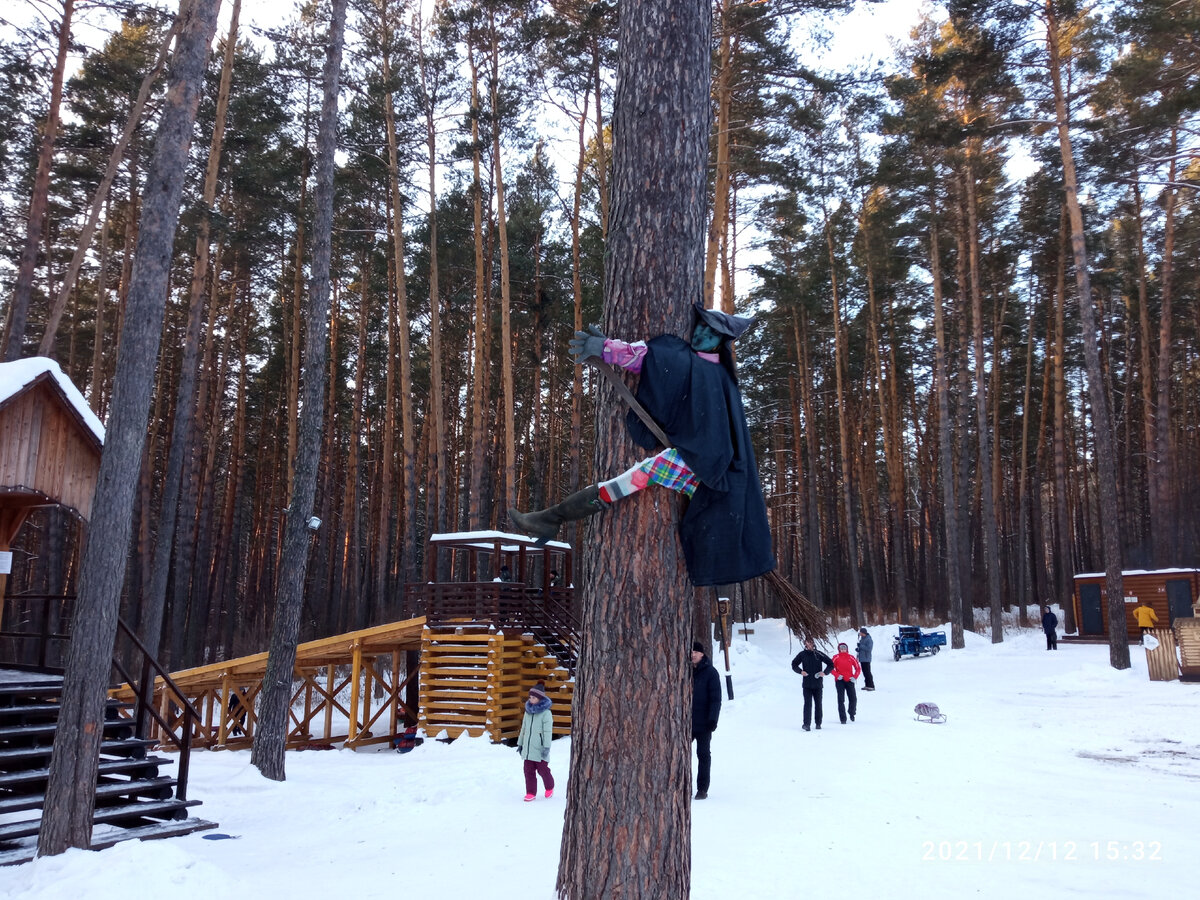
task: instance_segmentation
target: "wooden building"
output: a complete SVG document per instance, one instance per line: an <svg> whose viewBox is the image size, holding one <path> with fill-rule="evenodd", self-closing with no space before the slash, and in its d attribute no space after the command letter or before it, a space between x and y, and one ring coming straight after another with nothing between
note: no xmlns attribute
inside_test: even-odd
<svg viewBox="0 0 1200 900"><path fill-rule="evenodd" d="M1194 604L1200 603L1200 568L1171 568L1155 570L1125 570L1122 576L1127 631L1132 637L1140 634L1133 612L1134 608L1144 603L1152 608L1158 617L1157 627L1170 628L1178 618L1191 618L1195 616ZM1105 593L1105 574L1101 572L1075 575L1073 601L1078 632L1081 637L1108 636L1108 614Z"/></svg>
<svg viewBox="0 0 1200 900"><path fill-rule="evenodd" d="M42 358L31 358L0 364L0 594L2 598L11 564L10 546L29 513L37 507L59 505L88 520L98 476L105 429L74 385L64 376L56 362Z"/></svg>

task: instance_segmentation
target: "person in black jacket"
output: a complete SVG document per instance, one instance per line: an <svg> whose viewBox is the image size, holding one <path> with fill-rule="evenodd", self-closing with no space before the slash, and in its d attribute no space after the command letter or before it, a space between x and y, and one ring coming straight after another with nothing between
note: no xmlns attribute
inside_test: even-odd
<svg viewBox="0 0 1200 900"><path fill-rule="evenodd" d="M691 657L693 666L692 737L696 744L698 760L696 799L706 799L710 780L711 755L710 748L711 736L717 727L721 704L721 689L719 675L704 650L704 646L699 640L692 645Z"/></svg>
<svg viewBox="0 0 1200 900"><path fill-rule="evenodd" d="M1046 637L1047 647L1048 651L1057 649L1057 639L1056 630L1058 623L1057 616L1052 612L1050 605L1043 606L1042 626Z"/></svg>
<svg viewBox="0 0 1200 900"><path fill-rule="evenodd" d="M807 637L804 642L804 648L792 661L792 670L803 676L802 687L804 700L803 715L803 730L808 731L815 712L815 726L820 731L822 720L822 705L823 677L833 671L833 663L829 656L816 649L812 637Z"/></svg>

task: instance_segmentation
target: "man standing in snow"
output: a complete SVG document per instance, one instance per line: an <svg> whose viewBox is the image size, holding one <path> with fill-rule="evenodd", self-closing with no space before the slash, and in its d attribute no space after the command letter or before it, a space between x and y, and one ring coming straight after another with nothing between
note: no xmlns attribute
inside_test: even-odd
<svg viewBox="0 0 1200 900"><path fill-rule="evenodd" d="M856 649L856 654L861 667L864 678L864 691L874 691L875 687L871 667L873 644L873 640L865 626L859 629L859 639Z"/></svg>
<svg viewBox="0 0 1200 900"><path fill-rule="evenodd" d="M838 652L832 659L832 668L834 673L839 717L842 725L847 723L847 714L846 701L848 695L849 705L849 720L854 722L857 705L855 680L861 672L859 661L849 653L847 643L838 643Z"/></svg>
<svg viewBox="0 0 1200 900"><path fill-rule="evenodd" d="M803 676L802 687L804 700L803 715L803 730L808 731L815 712L815 726L820 731L822 720L822 699L823 683L822 678L833 670L832 660L823 652L816 650L813 639L809 637L804 640L804 649L791 661L792 670Z"/></svg>
<svg viewBox="0 0 1200 900"><path fill-rule="evenodd" d="M1057 649L1057 643L1056 630L1058 623L1057 616L1052 612L1050 605L1043 606L1042 626L1046 637L1048 651Z"/></svg>
<svg viewBox="0 0 1200 900"><path fill-rule="evenodd" d="M692 645L691 659L693 667L692 736L697 748L698 765L696 799L706 799L710 780L711 755L710 751L711 737L717 726L722 702L719 676L699 640Z"/></svg>

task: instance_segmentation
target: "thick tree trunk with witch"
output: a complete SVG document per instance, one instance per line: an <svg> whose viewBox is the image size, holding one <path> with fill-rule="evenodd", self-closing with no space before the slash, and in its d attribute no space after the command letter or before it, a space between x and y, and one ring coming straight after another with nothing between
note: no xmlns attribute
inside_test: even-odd
<svg viewBox="0 0 1200 900"><path fill-rule="evenodd" d="M690 892L690 638L692 590L674 532L679 506L674 494L646 490L589 523L583 578L585 641L577 679L570 780L557 890L561 897L686 898ZM703 296L709 73L710 5L701 1L631 0L620 6L620 58L614 116L613 204L606 261L606 333L634 338L667 333L686 335L692 318L691 305ZM629 440L624 425L625 409L608 385L602 384L597 406L596 470L619 471L643 455ZM623 752L610 752L618 740Z"/></svg>

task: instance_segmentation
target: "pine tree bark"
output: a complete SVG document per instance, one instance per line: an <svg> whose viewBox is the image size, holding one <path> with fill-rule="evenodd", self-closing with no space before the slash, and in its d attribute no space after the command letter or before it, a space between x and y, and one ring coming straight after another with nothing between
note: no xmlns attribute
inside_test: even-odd
<svg viewBox="0 0 1200 900"><path fill-rule="evenodd" d="M1174 127L1171 132L1167 185L1163 188L1164 222L1164 238L1161 268L1161 297L1157 381L1157 401L1155 407L1155 444L1152 458L1155 471L1153 486L1156 501L1154 507L1160 523L1174 523L1175 494L1172 490L1170 433L1171 423L1170 391L1171 385L1171 344L1174 289L1175 220L1178 130ZM1154 565L1162 567L1176 564L1176 527L1154 528Z"/></svg>
<svg viewBox="0 0 1200 900"><path fill-rule="evenodd" d="M645 490L591 523L582 576L585 641L577 683L570 780L557 886L559 897L687 900L690 888L690 681L691 590L674 530L678 503ZM705 223L705 176L709 130L709 47L712 9L706 0L628 0L619 7L620 56L613 119L614 143L613 204L605 271L608 304L604 324L607 334L635 337L687 332L693 303L703 300ZM618 471L638 457L623 428L624 410L607 385L598 398L597 471ZM611 753L612 734L622 734L625 751Z"/></svg>
<svg viewBox="0 0 1200 900"><path fill-rule="evenodd" d="M178 13L181 23L153 158L147 176L142 222L131 280L126 323L122 333L114 395L84 556L71 633L79 638L70 644L38 848L40 856L59 854L71 847L89 847L106 692L132 523L130 513L139 476L168 286L169 269L193 127L220 0L184 0Z"/></svg>
<svg viewBox="0 0 1200 900"><path fill-rule="evenodd" d="M508 231L505 204L505 189L500 139L501 124L499 102L499 39L493 11L490 17L491 51L491 79L490 83L493 165L500 272L501 377L503 393L502 407L504 451L504 509L516 506L515 398L514 390L511 318L511 285L509 269Z"/></svg>
<svg viewBox="0 0 1200 900"><path fill-rule="evenodd" d="M1119 529L1120 505L1117 493L1114 436L1101 366L1098 336L1098 324L1091 287L1082 214L1078 198L1078 184L1069 129L1069 115L1062 83L1060 34L1054 0L1046 0L1047 42L1059 145L1063 166L1065 200L1071 229L1071 246L1075 272L1089 394L1091 401L1097 463L1097 479L1100 498L1100 526L1105 564L1110 660L1112 667L1119 670L1130 667L1127 624L1122 587L1122 565ZM1165 387L1160 385L1160 398Z"/></svg>
<svg viewBox="0 0 1200 900"><path fill-rule="evenodd" d="M845 371L846 339L840 318L840 303L832 227L827 215L824 227L830 269L832 314L834 338L836 403L837 407L841 487L847 556L850 578L851 595L850 599L851 625L856 629L863 624L862 588L858 557L858 543L853 484L855 480L850 448L850 428L845 386Z"/></svg>
<svg viewBox="0 0 1200 900"><path fill-rule="evenodd" d="M935 383L940 473L946 546L946 566L952 649L963 649L965 645L960 537L960 514L953 457L953 432L949 401L949 386L939 231L934 202L931 197L930 246L930 260L936 345L935 350Z"/></svg>
<svg viewBox="0 0 1200 900"><path fill-rule="evenodd" d="M237 37L241 0L233 0L230 29L226 42L215 117L203 190L203 213L200 218L189 292L188 319L176 399L174 421L165 477L149 588L143 598L142 641L151 654L158 654L177 517L181 477L185 455L193 452L192 441L200 336L204 318L205 282L209 274L210 242L210 224L214 206ZM215 288L218 275L212 275Z"/></svg>
<svg viewBox="0 0 1200 900"><path fill-rule="evenodd" d="M58 44L51 84L51 92L47 116L42 128L39 144L38 160L26 229L25 240L9 312L8 326L3 361L13 361L21 357L32 293L39 244L42 240L48 205L49 184L60 115L66 64L71 44L70 37L75 0L62 0L62 16L57 25Z"/></svg>
<svg viewBox="0 0 1200 900"><path fill-rule="evenodd" d="M338 97L347 0L332 0L323 79L324 92L317 137L313 254L307 320L304 369L302 418L296 458L295 475L288 511L275 617L251 761L268 780L285 780L284 754L288 730L292 684L311 536L306 523L312 513L318 469L323 414L330 299L330 276Z"/></svg>

